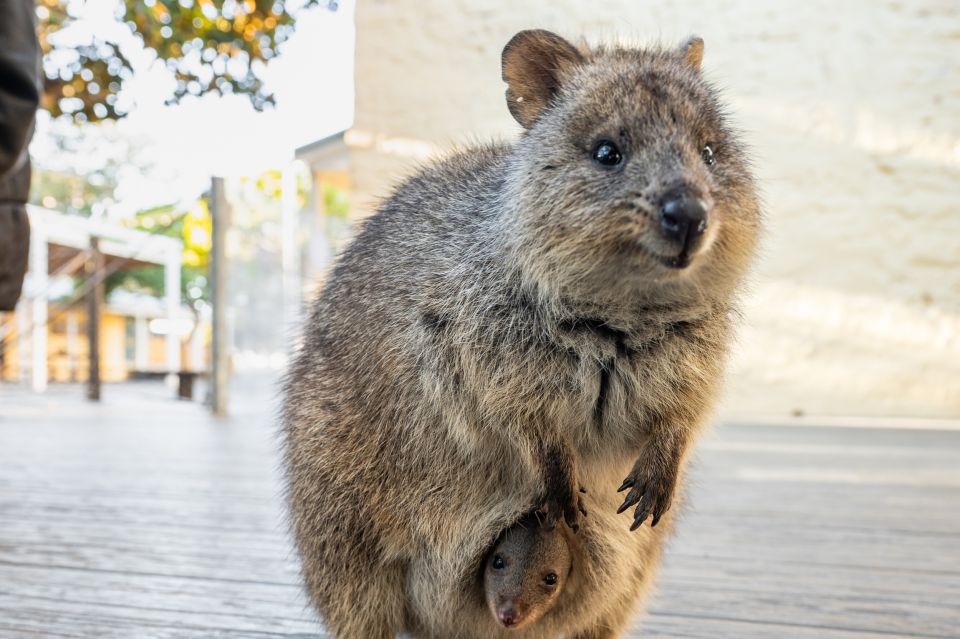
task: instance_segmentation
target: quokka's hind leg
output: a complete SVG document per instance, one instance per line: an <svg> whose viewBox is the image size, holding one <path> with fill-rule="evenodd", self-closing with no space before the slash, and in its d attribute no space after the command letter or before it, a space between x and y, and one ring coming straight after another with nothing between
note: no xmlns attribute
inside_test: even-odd
<svg viewBox="0 0 960 639"><path fill-rule="evenodd" d="M384 565L371 562L351 561L346 552L335 569L327 565L320 568L322 572L311 575L309 562L304 562L307 590L315 606L321 613L326 630L336 639L394 639L404 628L405 614L404 581L403 569L399 564Z"/></svg>

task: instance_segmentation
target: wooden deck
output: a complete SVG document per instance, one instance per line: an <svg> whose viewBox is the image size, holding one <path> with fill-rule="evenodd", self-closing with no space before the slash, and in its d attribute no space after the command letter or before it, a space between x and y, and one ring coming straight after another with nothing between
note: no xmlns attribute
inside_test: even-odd
<svg viewBox="0 0 960 639"><path fill-rule="evenodd" d="M85 405L77 388L55 388L43 399L0 386L0 637L175 638L262 638L322 636L301 592L282 520L270 402L244 392L243 417L220 421L206 417L199 406L164 400L156 389L134 385L106 388L103 406ZM960 431L724 425L703 441L694 472L690 506L681 523L639 637L734 638L960 638Z"/></svg>

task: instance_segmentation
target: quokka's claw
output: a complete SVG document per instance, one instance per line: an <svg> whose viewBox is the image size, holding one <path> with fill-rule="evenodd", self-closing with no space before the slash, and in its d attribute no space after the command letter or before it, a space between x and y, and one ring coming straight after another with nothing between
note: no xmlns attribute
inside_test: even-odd
<svg viewBox="0 0 960 639"><path fill-rule="evenodd" d="M632 490L626 497L624 501L617 511L617 514L620 514L638 502L642 496L643 492L636 490Z"/></svg>

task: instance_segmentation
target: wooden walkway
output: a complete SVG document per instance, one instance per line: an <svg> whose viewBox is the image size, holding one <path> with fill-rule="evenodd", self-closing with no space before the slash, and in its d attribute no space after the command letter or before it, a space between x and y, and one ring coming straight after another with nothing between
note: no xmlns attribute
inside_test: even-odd
<svg viewBox="0 0 960 639"><path fill-rule="evenodd" d="M166 400L147 386L106 387L103 406L85 405L77 388L56 388L43 399L0 385L0 637L171 638L267 638L320 636L318 624L305 605L282 521L270 401L244 392L243 417L220 421L206 417L200 407ZM690 505L672 545L649 614L635 637L856 639L902 637L960 638L960 431L723 425L703 442L694 471Z"/></svg>

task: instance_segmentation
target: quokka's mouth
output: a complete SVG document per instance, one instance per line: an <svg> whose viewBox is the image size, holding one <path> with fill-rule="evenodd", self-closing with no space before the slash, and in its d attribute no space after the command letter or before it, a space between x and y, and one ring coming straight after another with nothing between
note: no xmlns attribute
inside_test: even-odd
<svg viewBox="0 0 960 639"><path fill-rule="evenodd" d="M680 270L687 268L692 262L692 257L688 251L684 250L678 256L667 258L662 258L663 263L670 268Z"/></svg>
<svg viewBox="0 0 960 639"><path fill-rule="evenodd" d="M646 246L640 243L641 250L651 258L666 267L675 270L683 270L690 266L693 261L694 256L686 249L682 250L679 254L671 256L659 254Z"/></svg>

